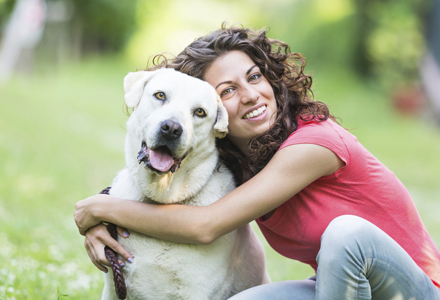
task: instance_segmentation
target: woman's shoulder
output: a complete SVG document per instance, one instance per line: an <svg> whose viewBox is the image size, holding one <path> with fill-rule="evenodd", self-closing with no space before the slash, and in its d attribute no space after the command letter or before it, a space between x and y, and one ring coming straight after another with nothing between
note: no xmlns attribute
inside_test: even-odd
<svg viewBox="0 0 440 300"><path fill-rule="evenodd" d="M314 119L307 120L299 119L297 129L293 132L288 137L281 146L280 149L290 145L296 144L307 143L316 144L321 145L321 143L328 143L336 145L345 144L346 140L355 137L337 123L330 119L322 120Z"/></svg>
<svg viewBox="0 0 440 300"><path fill-rule="evenodd" d="M297 130L292 133L284 142L279 149L282 149L289 146L300 144L312 144L324 147L335 153L344 163L348 165L350 164L352 152L357 153L356 149L358 144L356 137L352 135L345 129L337 123L330 119L322 120L324 121L313 119L309 120L299 120Z"/></svg>

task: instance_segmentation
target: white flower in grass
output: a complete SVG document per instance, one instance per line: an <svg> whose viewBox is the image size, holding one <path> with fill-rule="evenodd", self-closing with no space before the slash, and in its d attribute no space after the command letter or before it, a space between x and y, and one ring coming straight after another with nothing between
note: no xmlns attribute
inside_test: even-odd
<svg viewBox="0 0 440 300"><path fill-rule="evenodd" d="M61 268L60 273L62 273L67 276L71 276L71 275L76 273L78 269L78 265L74 262L69 262L64 264L59 268Z"/></svg>
<svg viewBox="0 0 440 300"><path fill-rule="evenodd" d="M16 278L16 275L12 273L9 273L7 276L7 283L11 285L13 285L14 282Z"/></svg>
<svg viewBox="0 0 440 300"><path fill-rule="evenodd" d="M55 272L58 268L58 267L53 264L52 265L51 263L46 266L47 271L51 273Z"/></svg>
<svg viewBox="0 0 440 300"><path fill-rule="evenodd" d="M44 280L46 277L47 277L45 272L41 271L39 272L38 273L39 277Z"/></svg>
<svg viewBox="0 0 440 300"><path fill-rule="evenodd" d="M52 258L58 261L62 261L64 260L64 256L62 252L57 245L50 245L49 248L49 250L52 256Z"/></svg>
<svg viewBox="0 0 440 300"><path fill-rule="evenodd" d="M78 272L76 280L75 280L68 282L68 285L69 289L73 290L77 290L82 289L86 290L90 289L90 283L94 281L93 277L82 272Z"/></svg>

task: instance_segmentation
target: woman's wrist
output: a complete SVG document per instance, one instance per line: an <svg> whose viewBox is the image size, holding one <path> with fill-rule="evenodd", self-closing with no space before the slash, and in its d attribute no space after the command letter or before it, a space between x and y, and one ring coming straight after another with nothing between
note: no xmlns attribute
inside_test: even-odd
<svg viewBox="0 0 440 300"><path fill-rule="evenodd" d="M125 200L115 197L106 195L102 195L99 201L95 202L92 210L92 214L94 218L100 222L104 221L105 222L110 222L116 224L117 215L113 214L121 209L120 204Z"/></svg>
<svg viewBox="0 0 440 300"><path fill-rule="evenodd" d="M112 222L106 217L114 208L111 207L111 203L117 198L115 198L105 195L96 195L83 200L76 203L75 208L75 221L81 234L84 235L86 231L92 227L97 225L103 221Z"/></svg>
<svg viewBox="0 0 440 300"><path fill-rule="evenodd" d="M96 201L91 204L90 209L91 217L95 220L99 222L105 221L109 221L108 218L107 214L108 212L111 208L111 204L115 198L112 197L107 195L98 195L94 197L100 197Z"/></svg>

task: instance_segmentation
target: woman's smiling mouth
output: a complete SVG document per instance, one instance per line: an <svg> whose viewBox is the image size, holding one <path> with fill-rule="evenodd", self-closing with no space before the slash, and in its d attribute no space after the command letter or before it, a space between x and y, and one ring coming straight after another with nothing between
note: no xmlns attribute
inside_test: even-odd
<svg viewBox="0 0 440 300"><path fill-rule="evenodd" d="M244 119L248 119L259 116L260 115L265 111L266 111L267 107L268 106L264 105L259 108L252 111L246 114L243 118Z"/></svg>

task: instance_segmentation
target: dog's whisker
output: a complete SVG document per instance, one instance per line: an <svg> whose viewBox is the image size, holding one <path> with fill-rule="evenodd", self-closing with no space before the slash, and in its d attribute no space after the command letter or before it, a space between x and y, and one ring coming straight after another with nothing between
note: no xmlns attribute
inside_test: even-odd
<svg viewBox="0 0 440 300"><path fill-rule="evenodd" d="M171 173L170 181L169 181L167 189L167 193L168 191L169 193L170 187L171 186L174 176L175 173Z"/></svg>

